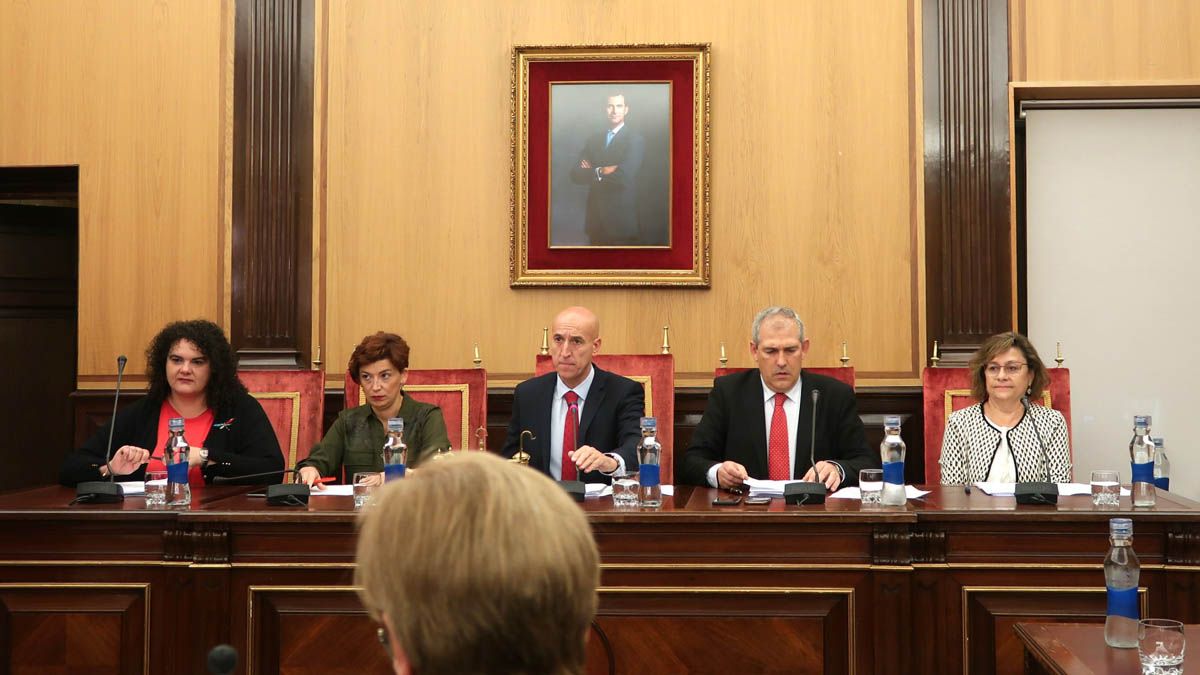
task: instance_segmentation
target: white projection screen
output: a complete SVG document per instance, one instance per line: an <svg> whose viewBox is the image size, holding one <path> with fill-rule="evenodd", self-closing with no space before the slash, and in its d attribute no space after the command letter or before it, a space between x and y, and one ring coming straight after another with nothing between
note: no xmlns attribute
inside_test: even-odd
<svg viewBox="0 0 1200 675"><path fill-rule="evenodd" d="M1171 463L1171 491L1200 500L1200 436L1190 425L1200 425L1200 271L1200 108L1145 108L1125 109L1037 109L1025 111L1027 324L1029 337L1050 366L1060 340L1072 380L1074 480L1087 483L1092 469L1118 468L1123 483L1130 480L1128 449L1134 414L1153 415L1152 436L1163 436Z"/></svg>

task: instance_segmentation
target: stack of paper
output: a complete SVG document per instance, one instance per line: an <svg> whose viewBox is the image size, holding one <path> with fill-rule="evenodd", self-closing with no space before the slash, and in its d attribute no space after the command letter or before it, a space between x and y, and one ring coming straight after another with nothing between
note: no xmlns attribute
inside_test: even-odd
<svg viewBox="0 0 1200 675"><path fill-rule="evenodd" d="M849 499L861 499L861 492L859 486L842 488L828 497L830 498ZM921 490L911 485L905 485L906 499L913 499L922 497L930 493L926 490Z"/></svg>
<svg viewBox="0 0 1200 675"><path fill-rule="evenodd" d="M748 478L744 483L749 489L749 497L782 497L784 493L784 486L795 481L773 480L767 480Z"/></svg>

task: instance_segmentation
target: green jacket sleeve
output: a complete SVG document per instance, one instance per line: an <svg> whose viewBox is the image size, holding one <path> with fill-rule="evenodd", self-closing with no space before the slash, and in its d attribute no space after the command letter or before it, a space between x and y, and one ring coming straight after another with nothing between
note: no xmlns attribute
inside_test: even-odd
<svg viewBox="0 0 1200 675"><path fill-rule="evenodd" d="M442 411L439 407L431 407L422 420L418 442L410 444L410 455L415 450L415 456L410 456L408 460L410 466L416 466L431 456L438 450L444 450L450 447L450 443Z"/></svg>
<svg viewBox="0 0 1200 675"><path fill-rule="evenodd" d="M343 416L339 416L321 441L313 447L308 457L302 461L297 463L297 468L311 466L318 469L322 477L340 475L342 467L346 444L345 433L345 424Z"/></svg>

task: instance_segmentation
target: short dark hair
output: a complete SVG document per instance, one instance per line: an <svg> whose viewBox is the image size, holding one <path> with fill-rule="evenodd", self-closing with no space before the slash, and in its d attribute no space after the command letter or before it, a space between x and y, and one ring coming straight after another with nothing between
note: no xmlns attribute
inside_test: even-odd
<svg viewBox="0 0 1200 675"><path fill-rule="evenodd" d="M381 331L371 335L365 336L353 352L348 363L348 371L350 376L355 383L359 383L359 372L361 368L383 359L389 360L399 373L408 369L410 350L409 345L401 336Z"/></svg>
<svg viewBox="0 0 1200 675"><path fill-rule="evenodd" d="M972 395L980 402L985 401L987 396L985 368L995 356L1015 347L1021 351L1033 376L1030 386L1029 397L1031 401L1038 401L1049 384L1049 372L1031 342L1024 336L1015 332L1006 332L992 336L983 342L970 360Z"/></svg>
<svg viewBox="0 0 1200 675"><path fill-rule="evenodd" d="M161 405L171 391L166 378L166 364L171 348L183 339L191 342L209 360L210 377L204 393L207 406L214 411L227 410L238 395L247 393L247 389L237 376L237 358L223 330L213 322L201 319L177 321L165 326L152 340L146 350L147 375L150 384L147 396L154 405Z"/></svg>

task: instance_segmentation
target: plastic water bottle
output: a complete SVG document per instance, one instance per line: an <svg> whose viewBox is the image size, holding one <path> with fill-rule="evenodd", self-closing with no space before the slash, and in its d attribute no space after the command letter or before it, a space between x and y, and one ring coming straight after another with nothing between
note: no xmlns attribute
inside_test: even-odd
<svg viewBox="0 0 1200 675"><path fill-rule="evenodd" d="M1165 445L1163 437L1153 437L1152 440L1155 449L1154 470L1154 482L1156 490L1160 489L1165 491L1169 491L1170 472L1170 462L1165 451Z"/></svg>
<svg viewBox="0 0 1200 675"><path fill-rule="evenodd" d="M405 477L406 463L407 448L403 440L404 420L399 417L393 417L388 419L387 430L387 436L382 451L384 466L385 482Z"/></svg>
<svg viewBox="0 0 1200 675"><path fill-rule="evenodd" d="M906 452L906 445L900 436L901 426L899 416L886 416L884 422L885 436L880 446L880 451L884 481L880 501L883 505L905 505L907 500L905 488L904 471L904 464Z"/></svg>
<svg viewBox="0 0 1200 675"><path fill-rule="evenodd" d="M642 440L638 449L640 492L639 504L643 507L657 508L661 506L662 500L660 462L662 448L656 437L657 425L655 417L642 417L641 422Z"/></svg>
<svg viewBox="0 0 1200 675"><path fill-rule="evenodd" d="M1134 416L1134 435L1129 445L1132 473L1132 502L1134 506L1154 506L1156 502L1154 479L1155 445L1149 435L1151 422L1151 416Z"/></svg>
<svg viewBox="0 0 1200 675"><path fill-rule="evenodd" d="M190 447L184 435L184 418L169 418L168 423L168 435L163 454L163 460L166 466L168 477L168 482L166 492L166 502L167 506L184 507L191 504L191 493L188 474L189 470L189 457Z"/></svg>
<svg viewBox="0 0 1200 675"><path fill-rule="evenodd" d="M1135 648L1138 642L1138 589L1140 566L1132 547L1132 521L1127 518L1112 518L1110 522L1110 548L1104 562L1104 569L1107 593L1107 608L1104 636L1108 646L1121 648Z"/></svg>

